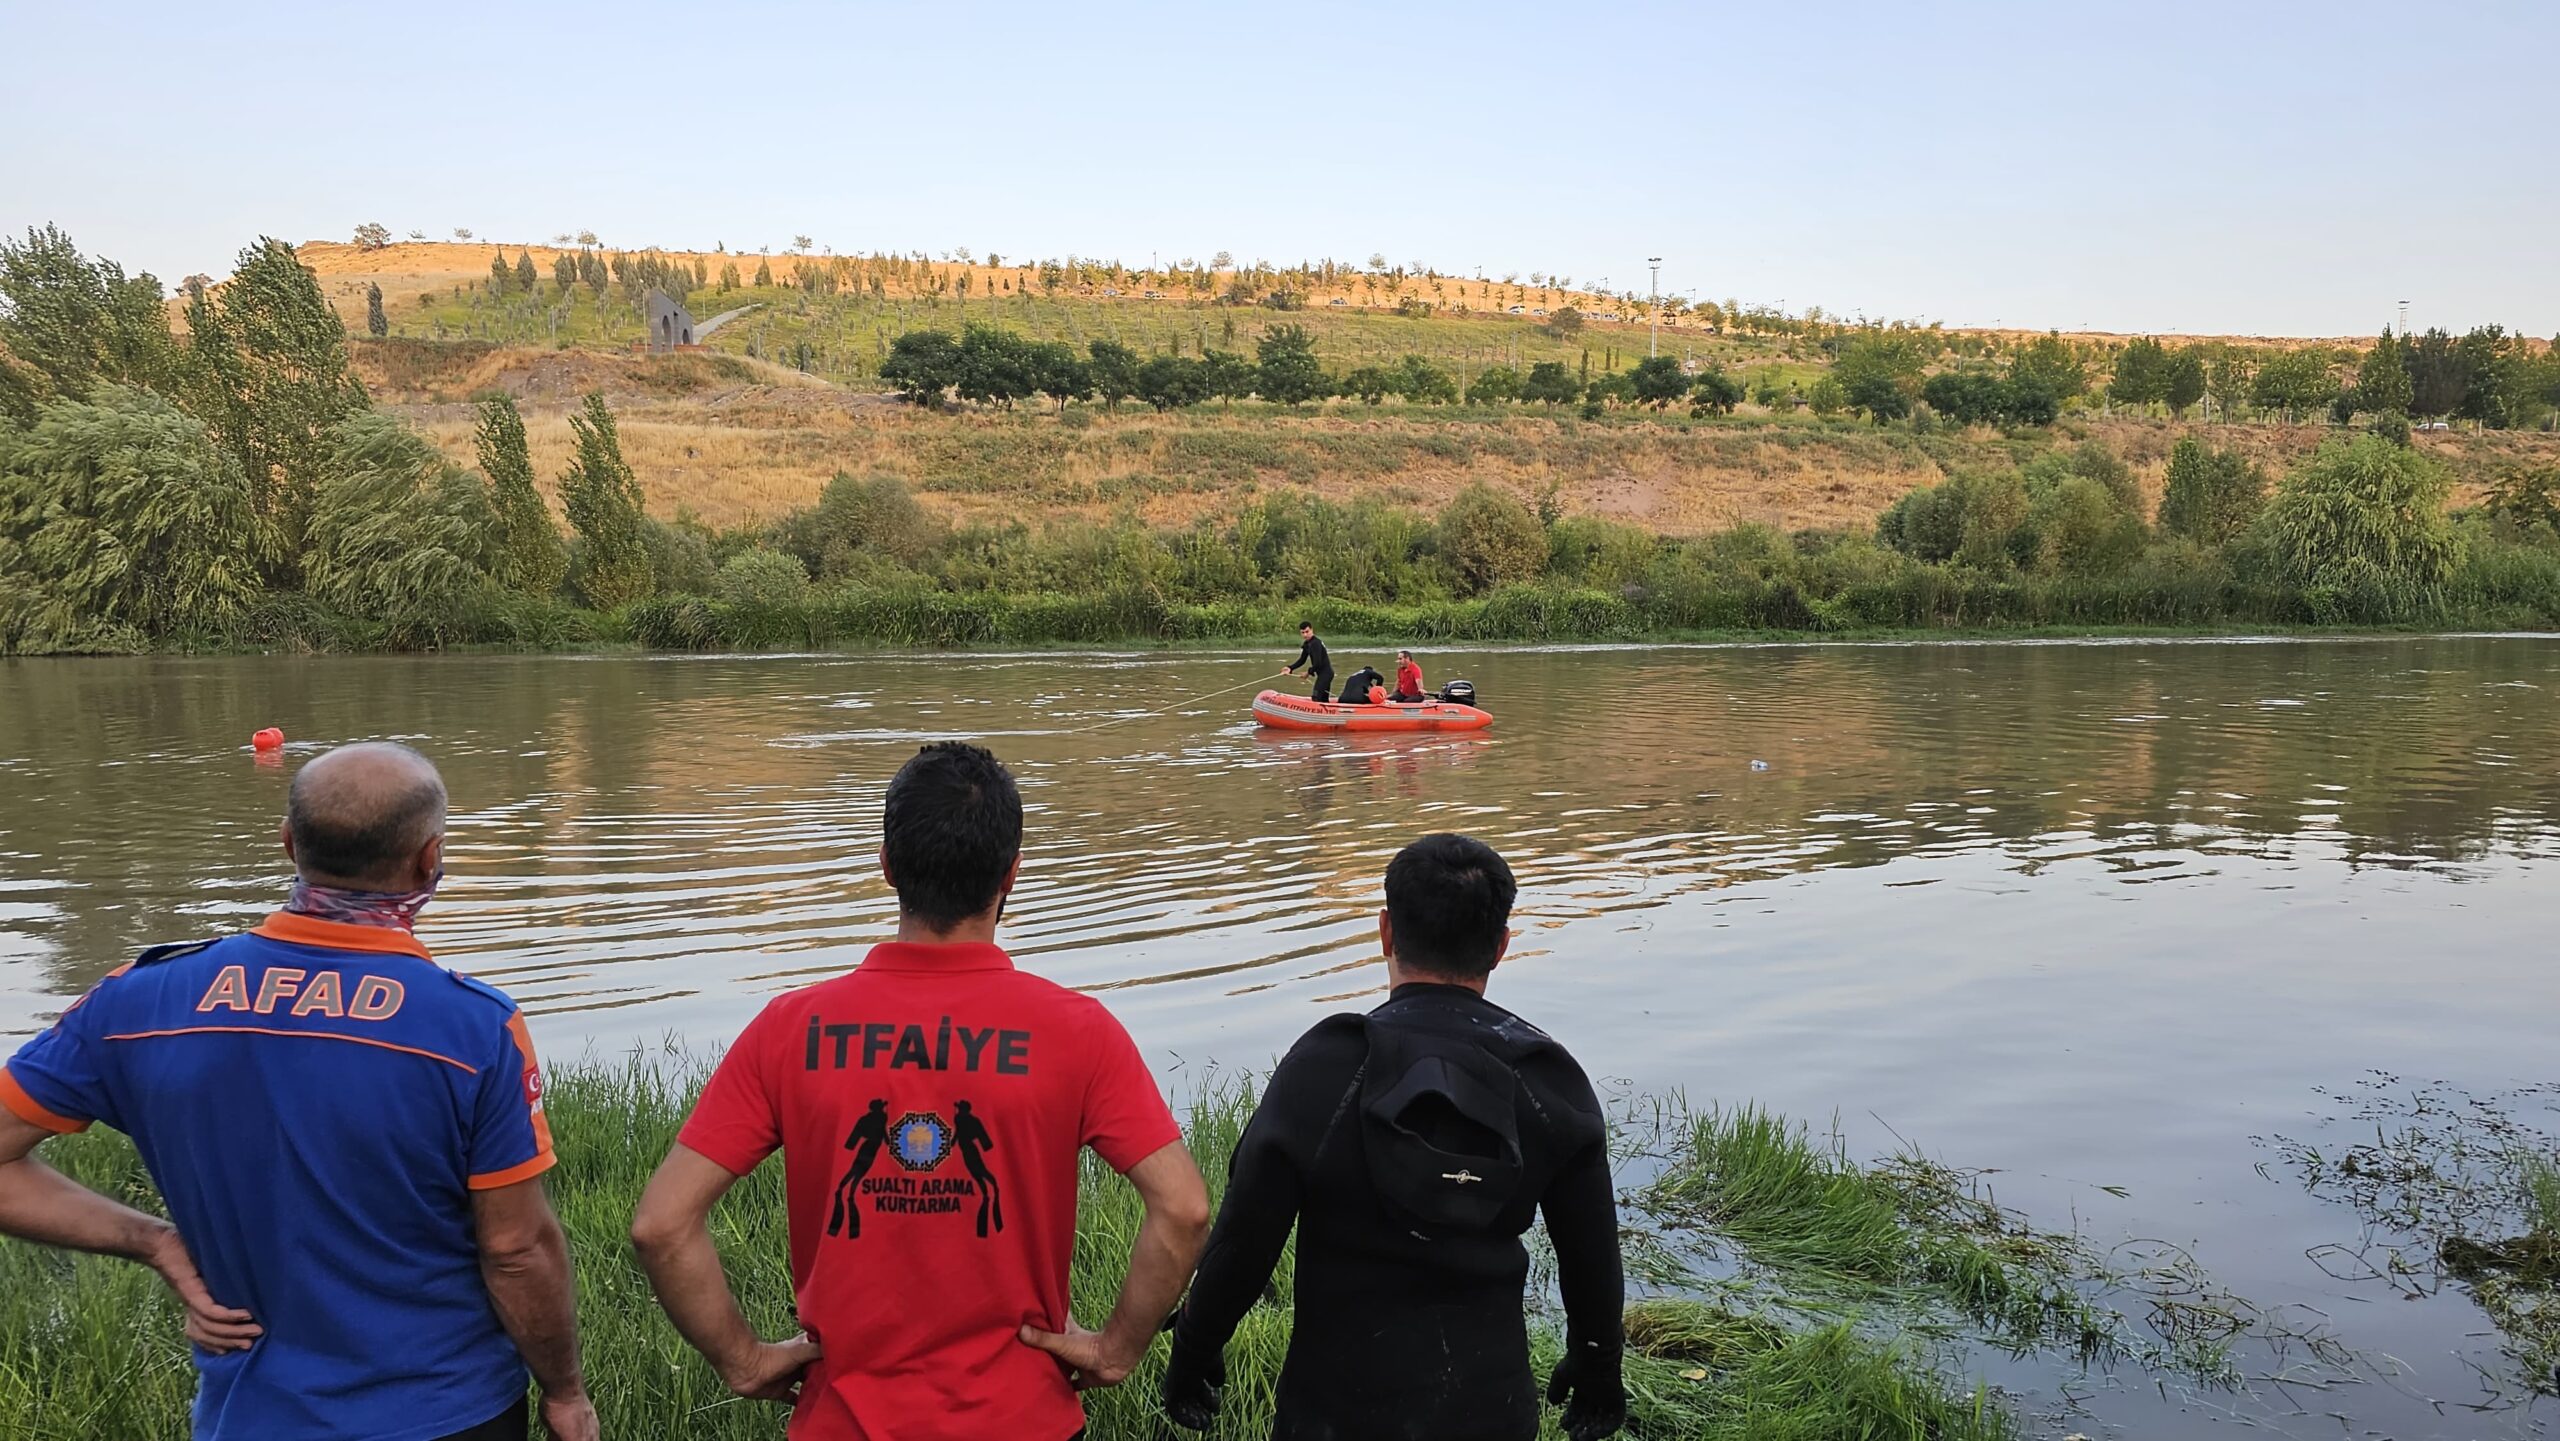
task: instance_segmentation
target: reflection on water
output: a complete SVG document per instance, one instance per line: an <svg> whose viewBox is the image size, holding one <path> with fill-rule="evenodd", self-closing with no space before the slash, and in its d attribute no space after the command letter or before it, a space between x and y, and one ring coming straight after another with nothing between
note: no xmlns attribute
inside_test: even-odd
<svg viewBox="0 0 2560 1441"><path fill-rule="evenodd" d="M433 915L442 953L512 987L539 1014L650 1006L653 1025L739 1011L685 1000L764 993L836 968L893 915L870 867L881 784L919 741L982 738L1016 766L1034 810L1034 848L1012 919L1012 944L1058 977L1087 988L1178 984L1312 1000L1362 989L1345 978L1374 952L1368 916L1382 859L1417 830L1462 827L1498 844L1519 869L1534 944L1560 947L1576 927L1791 873L1975 854L2023 883L2059 864L2088 860L2129 886L2208 877L2234 859L2423 870L2460 881L2553 853L2560 780L2554 647L2525 639L2380 643L1576 650L1454 656L1501 718L1488 736L1278 737L1220 701L1146 717L1151 696L1256 675L1263 658L330 659L15 663L0 688L0 957L36 963L24 988L70 994L141 945L253 915L272 902L280 869L269 841L288 765L263 766L242 744L257 724L282 723L299 753L349 736L398 736L436 755L456 795L453 880Z"/></svg>
<svg viewBox="0 0 2560 1441"><path fill-rule="evenodd" d="M2350 1303L2296 1271L2318 1225L2252 1173L2246 1137L2298 1112L2309 1089L2371 1064L2506 1085L2549 1067L2547 945L2560 911L2540 868L2560 853L2560 644L2537 638L2413 638L2365 642L1534 649L1424 656L1434 675L1475 679L1498 725L1474 736L1278 737L1249 725L1244 700L1280 654L675 658L299 658L0 662L0 1033L24 1033L141 945L214 932L269 909L283 886L273 835L291 765L320 745L366 736L409 740L442 764L456 800L450 879L425 928L443 958L511 989L554 1051L674 1033L722 1039L773 992L846 967L894 918L872 866L882 785L921 739L983 738L1016 768L1032 810L1032 845L1006 937L1027 966L1108 998L1168 1064L1260 1064L1326 1008L1373 993L1378 874L1401 842L1429 828L1474 831L1511 856L1522 884L1521 936L1500 992L1617 1076L1906 1127L1965 1162L2010 1167L2020 1195L2196 1240L2230 1280ZM2421 1364L2451 1344L2397 1312L2366 1325L2441 1394L2459 1389ZM2450 1434L2426 1403L2378 1390L2354 1414L2415 1417L2400 1434ZM268 723L295 737L282 765L260 765L246 739ZM1165 700L1233 685L1232 694L1151 714ZM2131 1203L2074 1187L2131 1183Z"/></svg>

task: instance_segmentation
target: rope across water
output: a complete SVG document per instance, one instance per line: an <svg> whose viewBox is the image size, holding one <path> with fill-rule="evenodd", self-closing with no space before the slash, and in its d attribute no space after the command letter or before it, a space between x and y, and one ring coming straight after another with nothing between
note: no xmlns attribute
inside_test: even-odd
<svg viewBox="0 0 2560 1441"><path fill-rule="evenodd" d="M1244 682L1164 704L1155 708L1117 717L1066 732L1071 735L1083 734L1126 722L1155 716L1203 701L1250 687L1265 687L1273 677L1257 677Z"/></svg>

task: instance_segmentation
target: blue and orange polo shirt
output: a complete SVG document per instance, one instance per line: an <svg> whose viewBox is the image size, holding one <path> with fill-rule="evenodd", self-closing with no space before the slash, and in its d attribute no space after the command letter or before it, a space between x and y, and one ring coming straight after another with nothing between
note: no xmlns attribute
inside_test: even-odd
<svg viewBox="0 0 2560 1441"><path fill-rule="evenodd" d="M449 971L409 931L277 913L250 932L207 943L158 947L104 980L0 1068L0 1105L40 1128L67 1133L100 1121L131 1136L216 1300L248 1310L265 1334L246 1352L194 1355L201 1377L193 1418L196 1441L289 1441L360 1436L376 1441L428 1441L484 1422L524 1399L527 1375L481 1281L470 1193L533 1179L554 1164L538 1065L522 1015L504 992Z"/></svg>

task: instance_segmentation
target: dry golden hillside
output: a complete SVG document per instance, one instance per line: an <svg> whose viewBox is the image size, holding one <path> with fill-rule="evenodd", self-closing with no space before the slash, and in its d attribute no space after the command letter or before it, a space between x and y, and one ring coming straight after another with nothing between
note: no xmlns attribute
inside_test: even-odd
<svg viewBox="0 0 2560 1441"><path fill-rule="evenodd" d="M409 418L459 462L471 460L472 395L504 391L523 407L537 471L548 487L569 463L568 416L587 392L603 393L619 414L624 450L658 514L687 509L714 526L759 524L809 502L836 472L902 476L930 506L956 518L1031 519L1132 512L1161 523L1229 507L1255 491L1296 486L1344 501L1366 495L1434 505L1474 480L1674 534L1698 534L1744 520L1785 528L1863 526L1904 491L1958 469L2014 463L2008 443L1988 434L1931 436L1774 417L1750 424L1585 423L1524 410L1499 416L1334 406L1287 414L1262 406L1167 413L1081 406L1066 420L1042 409L930 413L723 354L642 355L393 341L356 343L357 370L377 400ZM2200 433L2280 471L2311 451L2325 427L2075 420L2048 438L2056 445L2093 437L2127 458L2155 498L2170 447L2181 433ZM2508 463L2560 463L2560 437L2512 432L2422 434L2418 443L2451 463L2470 494Z"/></svg>

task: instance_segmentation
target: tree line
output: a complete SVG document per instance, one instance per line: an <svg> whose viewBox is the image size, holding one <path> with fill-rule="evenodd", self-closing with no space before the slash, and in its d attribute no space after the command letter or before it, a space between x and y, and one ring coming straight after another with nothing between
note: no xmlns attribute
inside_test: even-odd
<svg viewBox="0 0 2560 1441"><path fill-rule="evenodd" d="M879 374L904 400L922 406L939 406L954 398L1008 409L1039 396L1062 410L1072 401L1097 400L1110 410L1133 398L1161 412L1250 397L1291 407L1335 397L1378 405L1391 395L1419 404L1580 404L1595 415L1606 404L1645 405L1660 410L1686 398L1696 413L1729 413L1746 398L1743 381L1713 365L1692 376L1672 357L1650 357L1626 371L1592 376L1587 356L1579 373L1559 361L1538 362L1523 370L1499 363L1478 369L1465 381L1427 357L1410 353L1394 366L1364 365L1336 375L1321 364L1312 334L1296 323L1270 326L1256 342L1252 357L1210 346L1199 355L1142 355L1115 340L1093 340L1082 353L1063 341L1034 341L994 325L970 324L956 337L939 330L910 331L893 340Z"/></svg>
<svg viewBox="0 0 2560 1441"><path fill-rule="evenodd" d="M1729 414L1747 398L1774 409L1801 407L1821 417L1857 414L1873 422L2041 427L2094 403L2185 417L2208 398L2223 419L2258 413L2294 421L2394 414L2415 420L2470 419L2490 428L2548 423L2560 409L2560 351L2533 348L2491 325L2456 339L2438 330L2403 342L2386 332L2351 373L2338 353L2318 346L2252 352L2213 343L2173 347L2143 336L2108 354L2052 333L2017 346L1999 363L1973 361L1939 369L1945 337L1916 327L1876 327L1835 337L1828 367L1801 391L1751 387L1718 362L1692 366L1662 355L1594 375L1587 354L1579 368L1544 360L1524 369L1495 363L1463 376L1422 355L1334 372L1322 365L1306 328L1285 323L1267 328L1250 356L1209 346L1196 355L1143 356L1117 341L1093 341L1082 352L1062 341L1034 341L998 326L971 323L958 336L932 329L906 332L891 342L880 376L912 404L938 405L952 399L1009 408L1040 396L1062 410L1070 401L1099 400L1108 410L1131 398L1163 411L1254 397L1292 407L1335 397L1377 405L1392 396L1417 404L1581 406L1590 417L1620 406L1663 410L1685 401L1693 415Z"/></svg>
<svg viewBox="0 0 2560 1441"><path fill-rule="evenodd" d="M1281 606L1398 607L1326 614L1431 636L2054 622L2142 624L2401 622L2560 625L2560 471L2514 470L2472 511L2449 516L2445 469L2413 448L2398 410L2274 481L2236 452L2181 441L2155 516L2123 460L2094 445L1912 491L1868 529L1783 535L1757 526L1686 539L1566 514L1559 500L1469 486L1434 511L1281 492L1177 528L1086 521L945 523L894 476L838 477L808 509L728 532L648 517L609 406L590 395L570 418L575 453L557 480L565 536L538 489L521 413L504 395L479 401L473 469L374 408L350 370L346 331L289 245L261 239L222 288L186 287L184 336L169 325L163 290L46 227L0 243L0 651L130 650L165 644L412 646L475 641L560 645L625 634L652 644L1261 633ZM1267 329L1250 357L1173 357L1030 343L991 327L906 337L904 383L919 400L1140 399L1171 406L1242 393L1289 405L1345 393L1300 326ZM1731 403L1664 357L1597 379L1554 373L1556 405L1605 381L1635 405ZM1899 352L1845 352L1823 380L1876 406L1920 341ZM2027 345L1993 378L2017 392L2071 386L2076 353ZM1408 363L1363 384L1446 397L1455 379ZM1517 398L1540 402L1532 367Z"/></svg>

